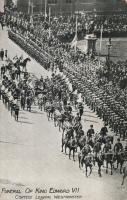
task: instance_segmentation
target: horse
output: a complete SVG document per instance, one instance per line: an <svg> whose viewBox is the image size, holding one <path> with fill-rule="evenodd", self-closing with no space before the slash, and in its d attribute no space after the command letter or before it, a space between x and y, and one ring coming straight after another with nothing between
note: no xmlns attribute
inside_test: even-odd
<svg viewBox="0 0 127 200"><path fill-rule="evenodd" d="M81 169L83 159L90 153L92 152L90 151L92 151L90 146L87 144L86 144L79 153L78 155L79 167Z"/></svg>
<svg viewBox="0 0 127 200"><path fill-rule="evenodd" d="M59 132L60 130L60 129L62 121L62 116L59 110L57 110L59 109L55 110L54 115L54 122L55 128L58 124L59 128Z"/></svg>
<svg viewBox="0 0 127 200"><path fill-rule="evenodd" d="M32 99L33 98L29 97L26 99L27 109L30 113L31 112L32 100Z"/></svg>
<svg viewBox="0 0 127 200"><path fill-rule="evenodd" d="M93 164L92 166L93 159L93 155L90 153L82 159L81 164L83 168L83 164L85 164L86 173L86 177L88 177L87 173L88 171L88 167L90 169L89 176L90 176L92 172L92 168Z"/></svg>
<svg viewBox="0 0 127 200"><path fill-rule="evenodd" d="M40 98L38 100L38 106L41 111L42 111L43 104L43 100L44 99Z"/></svg>
<svg viewBox="0 0 127 200"><path fill-rule="evenodd" d="M26 72L26 65L29 60L30 63L31 59L29 58L24 59L21 63L20 61L19 65L23 67L23 70L24 68Z"/></svg>
<svg viewBox="0 0 127 200"><path fill-rule="evenodd" d="M62 137L62 151L63 153L63 148L65 145L65 155L66 153L66 149L69 148L69 159L71 159L71 152L73 152L73 161L75 161L75 154L77 147L77 142L76 138L72 138L71 136L70 140L66 135L64 139L64 137Z"/></svg>
<svg viewBox="0 0 127 200"><path fill-rule="evenodd" d="M80 148L80 152L86 144L86 136L84 135L79 138L77 140L78 147Z"/></svg>
<svg viewBox="0 0 127 200"><path fill-rule="evenodd" d="M75 132L78 134L81 129L82 131L82 126L81 122L75 122L74 125Z"/></svg>
<svg viewBox="0 0 127 200"><path fill-rule="evenodd" d="M55 111L55 106L54 108L53 104L51 104L48 110L48 121L50 118L53 119L53 115Z"/></svg>
<svg viewBox="0 0 127 200"><path fill-rule="evenodd" d="M102 177L101 170L102 164L103 166L104 159L104 155L101 151L97 153L95 153L94 159L93 163L94 161L94 165L95 167L95 162L97 162L98 168L98 173L99 177Z"/></svg>
<svg viewBox="0 0 127 200"><path fill-rule="evenodd" d="M48 112L47 113L47 118L48 116L48 114L51 104L49 101L45 101L43 100L44 107L44 111Z"/></svg>
<svg viewBox="0 0 127 200"><path fill-rule="evenodd" d="M94 142L93 138L88 138L87 136L87 143L92 147L90 148L94 148Z"/></svg>
<svg viewBox="0 0 127 200"><path fill-rule="evenodd" d="M73 126L72 125L67 119L68 118L65 118L63 124L62 128L63 130L63 134L66 130L67 132L69 128Z"/></svg>
<svg viewBox="0 0 127 200"><path fill-rule="evenodd" d="M104 136L98 135L97 135L95 139L100 141L101 143L106 144L108 140L110 142L112 143L110 144L113 144L114 138L113 136L109 135Z"/></svg>
<svg viewBox="0 0 127 200"><path fill-rule="evenodd" d="M127 167L126 165L123 169L123 179L121 185L124 185L125 178L127 177Z"/></svg>
<svg viewBox="0 0 127 200"><path fill-rule="evenodd" d="M120 172L122 175L122 168L125 161L127 161L127 152L120 152L116 154L117 168L117 170L120 163Z"/></svg>
<svg viewBox="0 0 127 200"><path fill-rule="evenodd" d="M108 166L110 163L111 171L111 175L113 175L113 171L115 160L116 162L116 157L112 151L108 151L110 152L104 153L104 159L106 162L106 175L108 172Z"/></svg>

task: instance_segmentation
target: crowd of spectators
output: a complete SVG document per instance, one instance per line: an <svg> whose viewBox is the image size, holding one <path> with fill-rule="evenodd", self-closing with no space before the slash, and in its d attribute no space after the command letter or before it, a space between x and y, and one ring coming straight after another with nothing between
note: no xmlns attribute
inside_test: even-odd
<svg viewBox="0 0 127 200"><path fill-rule="evenodd" d="M99 67L97 59L92 59L87 55L78 50L75 54L75 52L68 43L65 43L58 38L60 34L64 36L67 34L69 39L70 35L75 32L75 21L76 21L74 16L68 17L64 17L60 16L59 18L51 17L50 22L44 20L44 15L37 18L32 19L28 16L26 16L22 13L18 13L18 15L8 15L7 20L8 25L14 33L16 33L29 42L33 42L36 51L36 48L39 47L40 51L44 51L48 54L52 56L53 60L50 64L49 68L59 68L59 70L66 74L66 75L73 84L73 88L74 87L85 96L87 104L89 104L94 109L98 112L99 116L103 118L108 124L114 123L115 125L122 124L122 126L126 125L127 119L127 62L122 62L114 63L108 60L104 63L102 63ZM126 23L126 14L107 16L102 16L91 14L85 16L81 15L78 18L78 31L95 32L100 31L100 28L103 24L103 31L110 33L113 31L119 32L123 32L127 30ZM118 127L115 127L116 131L118 131ZM109 116L113 116L110 119Z"/></svg>
<svg viewBox="0 0 127 200"><path fill-rule="evenodd" d="M36 36L39 36L50 27L52 32L54 36L65 42L65 41L70 42L73 38L75 34L76 26L76 15L68 16L61 16L55 17L51 15L49 20L49 16L48 16L45 21L45 16L40 14L36 15L32 18L26 14L14 12L13 15L8 15L8 17L7 21L10 21L10 24L15 21L15 26L17 25L18 28L22 27L22 31L29 30ZM77 26L78 38L80 39L84 38L85 34L88 33L92 33L94 32L98 37L100 34L101 27L103 24L103 36L109 36L107 37L118 36L126 36L127 28L127 14L126 12L122 13L113 13L115 14L110 13L106 15L106 14L101 13L101 14L93 12L94 13L86 13L78 14L77 21Z"/></svg>

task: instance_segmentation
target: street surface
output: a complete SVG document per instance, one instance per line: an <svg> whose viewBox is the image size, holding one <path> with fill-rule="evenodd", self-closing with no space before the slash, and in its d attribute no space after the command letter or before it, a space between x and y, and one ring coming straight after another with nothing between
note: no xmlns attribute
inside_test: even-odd
<svg viewBox="0 0 127 200"><path fill-rule="evenodd" d="M47 189L51 187L58 189L70 189L73 187L78 187L80 192L75 195L81 195L83 200L127 200L127 180L125 180L125 185L121 187L122 177L117 170L116 170L112 176L105 173L105 167L102 171L102 178L99 178L97 171L97 167L93 167L93 172L90 177L86 178L84 170L79 170L77 158L76 156L76 163L68 159L68 156L61 152L61 133L54 125L52 121L49 122L44 111L39 111L37 107L33 106L31 113L26 111L20 111L19 122L16 122L14 119L6 109L0 100L0 192L3 188L20 189L24 191L24 188L28 187L33 188L45 188ZM24 58L28 55L7 37L7 32L0 29L0 48L8 49L10 58L14 57L17 53L18 56L22 54ZM89 128L90 124L93 124L95 131L99 131L104 123L86 106L83 118L83 125L86 132ZM42 75L46 76L50 74L39 64L35 60L31 58L31 62L27 66L28 71L39 77ZM0 200L15 200L15 194L10 194L0 193Z"/></svg>

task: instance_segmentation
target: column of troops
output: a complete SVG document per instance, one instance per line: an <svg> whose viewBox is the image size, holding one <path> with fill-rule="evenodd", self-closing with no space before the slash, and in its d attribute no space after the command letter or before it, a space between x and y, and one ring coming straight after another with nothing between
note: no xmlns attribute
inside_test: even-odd
<svg viewBox="0 0 127 200"><path fill-rule="evenodd" d="M104 121L106 125L109 125L116 134L120 134L120 137L124 138L122 140L126 139L127 135L127 114L125 109L120 104L120 103L113 99L113 96L108 95L108 94L97 86L96 81L96 77L95 77L93 72L88 66L86 67L84 72L83 73L79 67L77 70L77 67L73 65L73 67L68 65L68 66L62 68L63 72L69 79L78 89L78 91L82 93L83 98L84 98L86 103L91 109L95 111L100 118ZM20 38L13 33L9 31L9 37L13 40L32 56L47 69L51 68L50 67L50 63L53 63L53 60L50 58L47 59L46 55L42 54L39 49L32 44L26 43L26 41L21 38ZM88 80L88 77L91 77L91 80Z"/></svg>

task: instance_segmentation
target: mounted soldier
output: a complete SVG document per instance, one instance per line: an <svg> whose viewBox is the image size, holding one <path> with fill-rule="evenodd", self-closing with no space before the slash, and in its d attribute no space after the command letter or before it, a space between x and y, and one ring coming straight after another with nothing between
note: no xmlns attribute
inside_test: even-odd
<svg viewBox="0 0 127 200"><path fill-rule="evenodd" d="M87 135L88 139L92 138L95 133L94 128L93 130L93 125L90 125L90 129L87 131Z"/></svg>
<svg viewBox="0 0 127 200"><path fill-rule="evenodd" d="M112 150L112 146L110 140L107 140L107 141L103 148L103 152L106 153L107 153Z"/></svg>
<svg viewBox="0 0 127 200"><path fill-rule="evenodd" d="M93 151L95 152L95 156L96 158L98 154L101 150L101 145L102 145L99 139L98 139L96 143L94 144Z"/></svg>
<svg viewBox="0 0 127 200"><path fill-rule="evenodd" d="M89 154L87 153L91 153L91 148L89 144L88 143L86 144L85 145L82 149L78 155L79 163L79 168L81 163L82 166L84 158Z"/></svg>
<svg viewBox="0 0 127 200"><path fill-rule="evenodd" d="M72 127L68 127L70 128L68 129L66 134L68 139L69 141L72 136L73 139L74 135L74 131Z"/></svg>
<svg viewBox="0 0 127 200"><path fill-rule="evenodd" d="M117 142L114 146L114 152L117 154L123 150L123 146L121 142L120 141L120 137L119 139L118 137Z"/></svg>
<svg viewBox="0 0 127 200"><path fill-rule="evenodd" d="M32 100L30 96L28 96L26 101L27 105L27 109L30 113L31 111Z"/></svg>

